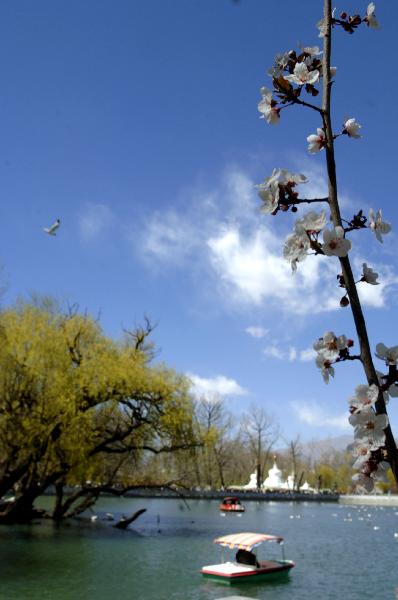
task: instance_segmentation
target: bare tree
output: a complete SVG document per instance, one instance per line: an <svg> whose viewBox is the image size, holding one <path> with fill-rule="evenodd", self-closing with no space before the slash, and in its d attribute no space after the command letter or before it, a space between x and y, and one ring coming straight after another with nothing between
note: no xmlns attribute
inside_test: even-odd
<svg viewBox="0 0 398 600"><path fill-rule="evenodd" d="M300 437L300 435L297 435L296 438L290 441L288 446L289 448L289 453L292 466L293 478L293 489L298 491L303 475L301 475L299 482L298 477L298 460L302 453L302 447Z"/></svg>
<svg viewBox="0 0 398 600"><path fill-rule="evenodd" d="M268 414L263 408L252 405L247 413L243 414L241 430L243 439L247 443L249 451L257 470L257 487L260 489L264 471L272 449L280 436L279 426L276 424L273 416Z"/></svg>
<svg viewBox="0 0 398 600"><path fill-rule="evenodd" d="M222 488L226 488L225 473L225 469L231 460L231 456L229 438L233 425L231 416L226 409L224 399L219 395L215 395L211 398L201 398L198 403L197 408L197 416L204 443L202 454L204 458L205 481L209 487L213 488L218 480Z"/></svg>

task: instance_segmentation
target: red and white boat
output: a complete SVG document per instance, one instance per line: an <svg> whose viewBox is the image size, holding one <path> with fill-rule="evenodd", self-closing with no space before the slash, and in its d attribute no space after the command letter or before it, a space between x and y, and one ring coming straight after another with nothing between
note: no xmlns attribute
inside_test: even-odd
<svg viewBox="0 0 398 600"><path fill-rule="evenodd" d="M214 542L224 548L237 549L235 560L224 562L224 558L222 554L222 563L205 566L201 569L202 576L220 583L229 584L247 582L256 582L260 580L272 580L286 576L296 564L291 560L286 560L284 556L283 538L278 536L254 533L239 533L221 537L214 540ZM276 542L282 547L282 559L276 560L258 560L256 554L251 551L264 542Z"/></svg>
<svg viewBox="0 0 398 600"><path fill-rule="evenodd" d="M241 504L239 499L236 497L225 497L219 507L219 510L223 512L239 512L241 513L245 511L245 507Z"/></svg>

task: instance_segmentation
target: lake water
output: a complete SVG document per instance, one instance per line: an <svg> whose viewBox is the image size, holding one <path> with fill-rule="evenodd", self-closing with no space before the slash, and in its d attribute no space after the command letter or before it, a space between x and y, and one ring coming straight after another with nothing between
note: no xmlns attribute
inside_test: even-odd
<svg viewBox="0 0 398 600"><path fill-rule="evenodd" d="M268 503L245 502L246 512L242 515L220 515L217 501L187 501L164 499L119 499L105 498L96 507L97 521L57 527L47 522L30 526L0 527L0 600L213 600L235 595L261 600L337 600L395 600L398 582L398 507L347 506L334 504L272 502ZM286 557L294 560L297 564L285 582L235 585L228 587L203 579L199 569L204 565L220 562L220 549L211 542L216 536L241 531L256 531L284 536ZM134 530L118 531L100 518L108 511L119 517L121 513L130 514L143 506L148 511L136 521ZM269 555L271 544L264 544L257 550L260 557ZM280 549L272 545L272 551Z"/></svg>

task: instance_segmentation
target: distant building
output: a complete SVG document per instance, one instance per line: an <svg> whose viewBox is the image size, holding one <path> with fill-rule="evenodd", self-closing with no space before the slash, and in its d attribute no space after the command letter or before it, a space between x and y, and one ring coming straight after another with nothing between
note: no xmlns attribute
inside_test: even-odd
<svg viewBox="0 0 398 600"><path fill-rule="evenodd" d="M243 486L242 487L243 490L248 490L254 491L258 489L257 486L257 470L255 470L250 476L249 483Z"/></svg>
<svg viewBox="0 0 398 600"><path fill-rule="evenodd" d="M261 488L265 491L269 490L270 491L276 491L286 489L287 482L284 482L282 476L282 472L277 466L275 459L273 466L268 472L268 477L264 481Z"/></svg>
<svg viewBox="0 0 398 600"><path fill-rule="evenodd" d="M285 481L282 474L282 471L278 468L275 457L273 467L268 471L268 475L261 486L261 491L294 491L294 475L290 474ZM231 489L251 491L255 491L258 489L257 484L257 469L250 476L249 481L246 485L240 486L231 486ZM316 490L309 485L306 480L305 483L300 487L300 491L310 493L316 493Z"/></svg>

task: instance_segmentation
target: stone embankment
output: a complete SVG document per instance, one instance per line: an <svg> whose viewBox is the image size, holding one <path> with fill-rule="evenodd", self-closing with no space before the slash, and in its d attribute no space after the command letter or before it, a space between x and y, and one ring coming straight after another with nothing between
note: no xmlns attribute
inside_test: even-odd
<svg viewBox="0 0 398 600"><path fill-rule="evenodd" d="M368 495L362 494L364 495L340 495L339 502L343 504L367 505L392 506L398 506L398 495L392 494L380 494L378 495L374 494Z"/></svg>
<svg viewBox="0 0 398 600"><path fill-rule="evenodd" d="M175 498L180 496L186 499L203 499L220 500L226 497L231 496L244 500L265 501L305 501L328 502L338 502L339 498L339 494L330 492L326 493L282 492L266 492L244 491L235 491L231 490L227 491L189 490L174 491L167 488L159 488L155 489L145 488L140 488L124 493L125 497Z"/></svg>

